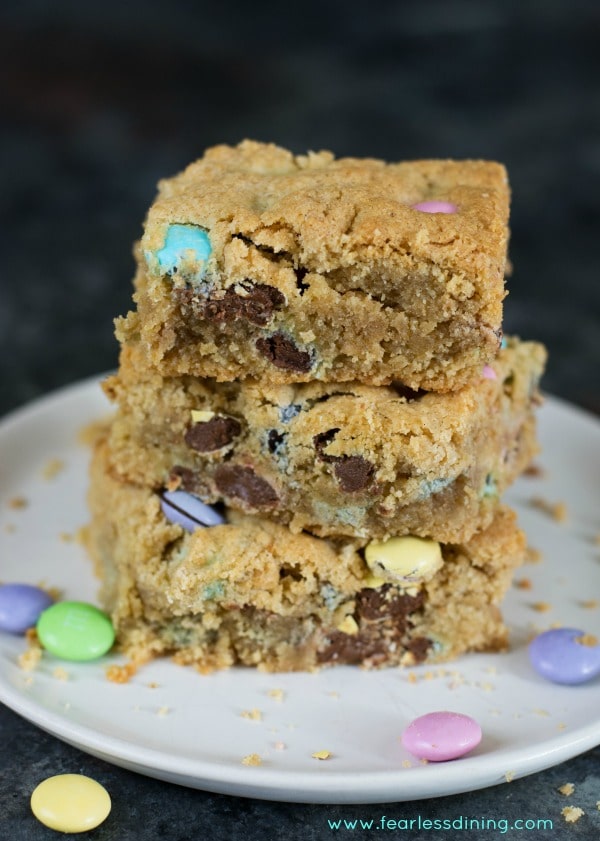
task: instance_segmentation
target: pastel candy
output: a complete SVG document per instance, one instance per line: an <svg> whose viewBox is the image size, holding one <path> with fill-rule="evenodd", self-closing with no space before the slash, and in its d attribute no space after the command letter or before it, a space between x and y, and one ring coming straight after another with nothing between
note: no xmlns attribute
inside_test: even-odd
<svg viewBox="0 0 600 841"><path fill-rule="evenodd" d="M596 637L574 628L557 628L541 633L529 645L529 655L532 666L541 676L555 683L570 685L576 685L589 681L600 673L600 644Z"/></svg>
<svg viewBox="0 0 600 841"><path fill-rule="evenodd" d="M75 601L63 601L55 604L45 610L41 615L37 624L37 632L41 645L51 653L62 659L76 661L87 661L96 659L108 652L114 643L115 633L109 617L98 608L88 603Z"/></svg>
<svg viewBox="0 0 600 841"><path fill-rule="evenodd" d="M105 788L98 782L86 776L78 774L62 774L47 778L36 787L31 796L30 804L33 814L45 826L63 833L79 833L94 829L107 818L111 810L111 799Z"/></svg>
<svg viewBox="0 0 600 841"><path fill-rule="evenodd" d="M165 517L171 522L180 526L191 533L200 527L207 527L219 525L225 523L225 518L214 508L200 501L197 497L184 491L178 490L174 491L166 491L161 494L161 508Z"/></svg>
<svg viewBox="0 0 600 841"><path fill-rule="evenodd" d="M484 379L497 380L497 374L495 370L490 366L486 364L483 368L482 374Z"/></svg>
<svg viewBox="0 0 600 841"><path fill-rule="evenodd" d="M180 272L188 280L200 280L204 275L206 268L206 263L212 252L210 240L206 231L196 225L182 224L172 224L168 227L163 247L157 251L155 255L159 273L172 275Z"/></svg>
<svg viewBox="0 0 600 841"><path fill-rule="evenodd" d="M374 574L394 583L404 583L408 585L430 579L441 566L443 561L440 544L432 540L409 536L389 538L385 541L371 541L365 548L365 558L368 566Z"/></svg>
<svg viewBox="0 0 600 841"><path fill-rule="evenodd" d="M430 200L426 201L420 202L410 206L414 209L422 212L435 214L439 213L444 214L451 214L456 213L458 209L456 205L450 202L437 200Z"/></svg>
<svg viewBox="0 0 600 841"><path fill-rule="evenodd" d="M0 586L0 630L15 634L24 634L27 629L35 626L41 613L53 603L51 596L41 588L32 585L17 583L11 583Z"/></svg>
<svg viewBox="0 0 600 841"><path fill-rule="evenodd" d="M413 720L402 733L401 740L403 745L410 753L419 758L434 762L446 761L458 758L473 750L480 742L482 737L481 727L473 718L460 713L445 711L439 711L426 714Z"/></svg>

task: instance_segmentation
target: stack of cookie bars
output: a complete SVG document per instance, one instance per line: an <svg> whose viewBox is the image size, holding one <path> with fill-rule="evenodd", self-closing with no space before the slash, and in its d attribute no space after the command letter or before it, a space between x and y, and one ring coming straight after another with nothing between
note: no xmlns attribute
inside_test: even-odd
<svg viewBox="0 0 600 841"><path fill-rule="evenodd" d="M136 253L135 310L116 323L121 347L120 371L104 383L117 407L116 417L97 446L92 465L90 546L122 649L137 660L167 653L206 672L240 663L270 670L307 670L339 663L376 667L448 660L467 650L501 650L508 636L498 607L526 548L514 514L500 499L504 490L528 465L537 450L534 413L545 355L542 345L501 336L510 193L504 168L494 162L437 160L389 164L377 160L339 159L326 152L297 157L276 146L245 141L236 147L216 146L176 177L162 182Z"/></svg>

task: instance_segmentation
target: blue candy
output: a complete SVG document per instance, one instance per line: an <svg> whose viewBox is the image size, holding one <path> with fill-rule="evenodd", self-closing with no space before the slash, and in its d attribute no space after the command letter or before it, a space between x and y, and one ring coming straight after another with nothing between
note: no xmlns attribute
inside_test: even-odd
<svg viewBox="0 0 600 841"><path fill-rule="evenodd" d="M161 508L164 515L170 522L179 525L187 531L192 532L199 528L219 525L226 522L224 517L214 508L202 502L196 497L184 491L177 490L175 491L166 491L161 494Z"/></svg>
<svg viewBox="0 0 600 841"><path fill-rule="evenodd" d="M14 634L23 634L30 628L35 626L41 613L53 603L51 596L41 588L26 584L11 583L0 586L0 629Z"/></svg>
<svg viewBox="0 0 600 841"><path fill-rule="evenodd" d="M168 228L164 244L162 248L156 252L156 258L160 274L172 274L179 273L187 280L196 281L201 280L206 271L206 263L212 252L212 248L208 235L205 230L195 225L181 224L172 224Z"/></svg>
<svg viewBox="0 0 600 841"><path fill-rule="evenodd" d="M529 645L529 654L532 666L540 675L555 683L570 685L580 684L590 680L600 673L600 643L593 637L576 628L558 628L541 633Z"/></svg>

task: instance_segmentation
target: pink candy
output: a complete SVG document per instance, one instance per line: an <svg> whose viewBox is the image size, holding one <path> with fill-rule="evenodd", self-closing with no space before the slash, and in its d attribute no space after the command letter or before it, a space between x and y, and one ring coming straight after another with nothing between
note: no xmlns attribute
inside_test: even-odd
<svg viewBox="0 0 600 841"><path fill-rule="evenodd" d="M410 206L414 209L422 212L435 214L439 213L444 214L452 214L457 212L457 206L450 202L438 200L429 200L427 201L420 202Z"/></svg>
<svg viewBox="0 0 600 841"><path fill-rule="evenodd" d="M439 711L426 714L412 721L404 731L401 738L402 744L410 753L419 758L434 762L446 761L458 758L473 750L481 741L482 733L480 725L472 718L464 714L446 711Z"/></svg>
<svg viewBox="0 0 600 841"><path fill-rule="evenodd" d="M497 380L497 374L495 370L489 365L484 365L482 374L485 379L493 380Z"/></svg>

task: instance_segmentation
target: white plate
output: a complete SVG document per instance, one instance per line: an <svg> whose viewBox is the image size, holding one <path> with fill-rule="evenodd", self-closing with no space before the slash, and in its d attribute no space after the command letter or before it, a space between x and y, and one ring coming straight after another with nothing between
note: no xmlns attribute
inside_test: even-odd
<svg viewBox="0 0 600 841"><path fill-rule="evenodd" d="M554 765L600 743L600 679L575 688L548 684L529 667L526 645L535 624L541 630L558 621L600 635L600 610L581 603L600 596L600 548L594 540L600 531L597 478L600 474L600 425L595 419L553 398L539 411L545 477L522 478L509 495L533 546L542 552L543 562L526 566L517 576L531 578L532 590L512 588L504 608L513 644L509 654L470 655L444 667L366 672L348 666L312 674L263 675L247 668L206 676L163 660L146 666L127 684L117 685L105 679L105 666L117 658L86 664L61 663L47 655L30 675L18 667L17 659L25 649L24 639L0 633L0 700L50 733L96 756L147 775L206 790L276 800L331 803L391 802L444 795L486 787ZM97 587L81 544L64 539L86 523L85 491L88 450L77 441L81 427L109 412L95 379L55 393L10 416L0 426L0 580L48 584L60 588L64 597L94 601ZM398 738L405 725L419 714L446 708L474 716L482 724L484 738L473 754L454 762L423 765L403 751ZM569 520L562 524L527 503L533 495L568 505ZM63 462L63 470L52 478L42 475L52 458ZM242 757L257 753L263 760L258 768L241 764ZM329 749L332 758L321 762L310 754ZM536 612L531 605L544 602L551 606L547 612ZM10 505L18 497L28 500L25 508ZM258 709L260 720L241 714Z"/></svg>

